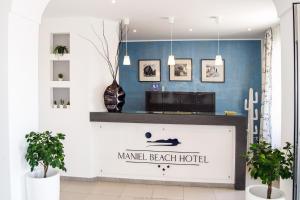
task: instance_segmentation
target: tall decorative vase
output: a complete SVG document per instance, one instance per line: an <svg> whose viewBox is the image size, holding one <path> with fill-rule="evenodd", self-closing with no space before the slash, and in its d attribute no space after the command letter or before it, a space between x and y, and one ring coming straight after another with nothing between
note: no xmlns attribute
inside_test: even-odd
<svg viewBox="0 0 300 200"><path fill-rule="evenodd" d="M122 108L125 103L125 93L122 87L118 85L117 81L115 79L112 84L107 87L104 93L104 102L108 112L121 112L122 110Z"/></svg>

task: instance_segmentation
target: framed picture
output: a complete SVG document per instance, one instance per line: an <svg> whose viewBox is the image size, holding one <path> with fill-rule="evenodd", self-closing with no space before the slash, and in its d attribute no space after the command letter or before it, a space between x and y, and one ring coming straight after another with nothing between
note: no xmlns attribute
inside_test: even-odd
<svg viewBox="0 0 300 200"><path fill-rule="evenodd" d="M139 81L142 82L160 82L161 80L161 61L159 60L139 60Z"/></svg>
<svg viewBox="0 0 300 200"><path fill-rule="evenodd" d="M223 65L219 66L216 66L215 64L215 60L213 59L202 59L201 62L201 82L220 83L224 83L225 81L225 60L223 60Z"/></svg>
<svg viewBox="0 0 300 200"><path fill-rule="evenodd" d="M175 59L175 65L173 66L169 66L169 80L172 81L192 81L192 59Z"/></svg>

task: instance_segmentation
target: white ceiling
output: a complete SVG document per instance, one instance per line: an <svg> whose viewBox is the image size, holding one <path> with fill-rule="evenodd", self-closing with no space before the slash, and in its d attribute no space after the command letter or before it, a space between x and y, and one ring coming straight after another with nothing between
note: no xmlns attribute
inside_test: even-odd
<svg viewBox="0 0 300 200"><path fill-rule="evenodd" d="M128 36L130 40L165 40L170 38L170 26L166 17L171 16L175 16L174 33L174 39L215 39L217 34L217 28L216 23L209 16L221 16L221 22L219 26L222 39L254 39L261 38L265 30L279 21L277 17L276 9L272 0L116 0L114 5L111 0L51 0L44 14L44 18L61 17L68 17L89 16L117 20L127 17L130 17L130 31ZM192 28L192 33L188 30ZM249 27L253 31L248 31ZM133 33L134 28L137 32Z"/></svg>

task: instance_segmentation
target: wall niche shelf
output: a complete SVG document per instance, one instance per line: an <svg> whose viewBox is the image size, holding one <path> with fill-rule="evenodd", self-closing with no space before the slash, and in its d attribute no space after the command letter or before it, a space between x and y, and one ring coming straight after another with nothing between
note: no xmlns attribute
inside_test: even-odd
<svg viewBox="0 0 300 200"><path fill-rule="evenodd" d="M58 55L51 53L49 59L49 60L58 61L66 61L70 60L70 54L59 55L58 53Z"/></svg>
<svg viewBox="0 0 300 200"><path fill-rule="evenodd" d="M66 46L70 54L70 33L52 33L51 49L51 53L53 53L53 50L58 46Z"/></svg>
<svg viewBox="0 0 300 200"><path fill-rule="evenodd" d="M51 66L52 74L51 80L53 81L57 81L61 82L70 81L70 61L66 60L54 60L51 62L52 68ZM59 80L59 74L61 74L63 75L63 79L61 80Z"/></svg>
<svg viewBox="0 0 300 200"><path fill-rule="evenodd" d="M67 106L68 102L70 103L70 88L61 88L53 87L51 91L52 95L52 103L51 105L54 109L55 107L54 101L56 101L60 108L66 109L71 105ZM61 101L63 101L63 106L61 106Z"/></svg>
<svg viewBox="0 0 300 200"><path fill-rule="evenodd" d="M71 82L69 81L50 81L50 87L53 88L70 88L70 86Z"/></svg>
<svg viewBox="0 0 300 200"><path fill-rule="evenodd" d="M52 108L61 110L65 110L70 108L70 82L71 78L70 76L71 72L70 59L70 51L71 53L70 44L70 33L51 33L50 49L49 59L50 67L50 83L49 85L51 89L51 93L50 104ZM53 53L54 49L58 46L64 46L68 49L68 53L62 55ZM59 78L59 74L63 74L63 78ZM56 106L55 104L56 101Z"/></svg>

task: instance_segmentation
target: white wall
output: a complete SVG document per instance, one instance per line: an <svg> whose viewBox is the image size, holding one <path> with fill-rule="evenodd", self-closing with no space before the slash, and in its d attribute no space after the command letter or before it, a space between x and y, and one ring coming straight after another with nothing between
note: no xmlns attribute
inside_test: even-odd
<svg viewBox="0 0 300 200"><path fill-rule="evenodd" d="M92 31L91 25L95 26L96 30L101 31L102 20L93 18L69 18L63 19L43 19L40 29L39 85L40 126L40 131L51 130L55 132L62 132L66 134L65 146L66 156L66 162L68 171L65 176L86 177L95 177L99 170L94 166L96 152L94 144L98 145L94 137L89 119L89 111L106 111L103 101L103 94L106 87L112 83L112 79L109 72L106 62L97 54L95 49L86 41L80 35L91 39L96 42L98 41ZM50 67L50 43L51 33L71 33L70 62L70 83L67 84L70 86L70 98L71 110L56 110L51 107L52 103L50 90L53 85L59 85L59 83L51 82ZM118 31L118 23L114 21L109 21L105 20L105 31L109 42L110 54L114 57L118 41L117 35Z"/></svg>
<svg viewBox="0 0 300 200"><path fill-rule="evenodd" d="M283 146L286 141L293 143L294 139L293 135L294 133L294 66L293 35L293 21L292 0L274 0L280 19L281 50L281 65L282 93L281 98L282 102L281 107L282 112L281 119L282 117L281 130L281 143ZM293 192L293 180L280 180L280 188L283 189L287 197L287 200L291 200Z"/></svg>
<svg viewBox="0 0 300 200"><path fill-rule="evenodd" d="M38 129L38 63L36 58L38 54L38 41L35 39L38 34L38 23L15 14L10 14L9 19L9 35L8 40L9 44L8 53L8 90L8 102L9 116L8 120L9 128L10 163L11 189L19 192L11 192L11 199L23 199L25 195L24 181L25 173L28 168L24 158L25 150L25 140L24 135L29 132ZM31 51L27 51L29 47Z"/></svg>
<svg viewBox="0 0 300 200"><path fill-rule="evenodd" d="M10 6L9 1L10 0L6 0L1 2L0 13L0 25L1 29L0 34L0 42L1 46L0 51L0 93L1 91L0 100L0 111L1 109L0 116L0 164L1 162L0 169L0 193L3 199L10 199L10 181L9 174L10 176L9 163L9 146L8 142L9 138L8 123L8 68L8 54L7 50L8 46L8 15Z"/></svg>

